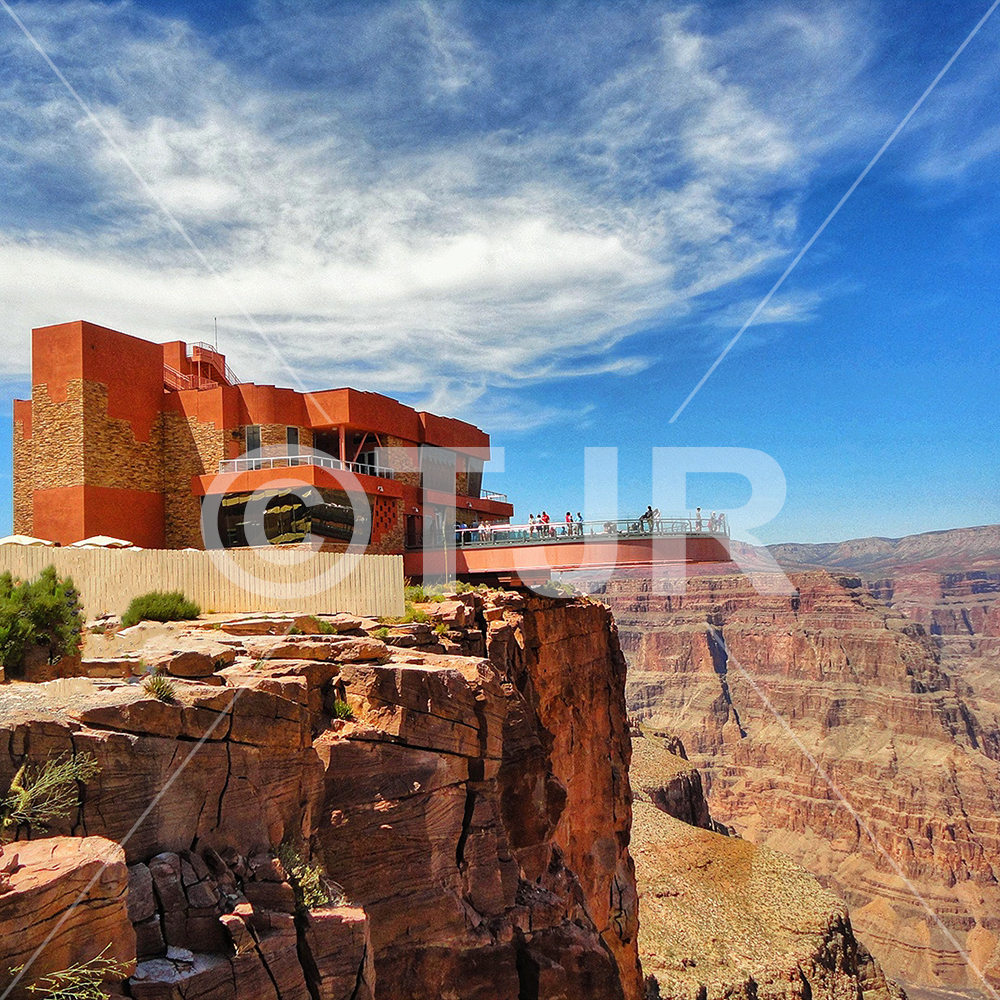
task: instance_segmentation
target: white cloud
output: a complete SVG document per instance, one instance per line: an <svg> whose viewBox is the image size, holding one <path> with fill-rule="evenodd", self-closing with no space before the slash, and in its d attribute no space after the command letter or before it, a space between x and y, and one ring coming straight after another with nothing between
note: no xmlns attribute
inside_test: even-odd
<svg viewBox="0 0 1000 1000"><path fill-rule="evenodd" d="M221 284L200 265L163 214L27 46L8 39L5 53L11 85L1 103L13 122L0 162L25 200L5 213L0 231L0 297L7 307L0 333L5 371L25 371L29 327L82 317L153 339L204 338L217 315L235 369L258 381L354 384L386 391L421 391L438 407L459 412L481 408L488 389L598 372L635 373L648 362L630 351L628 334L687 314L698 296L738 280L785 250L796 229L798 198L823 152L844 141L835 109L811 105L853 87L865 60L847 16L768 13L713 36L697 26L697 17L649 9L627 28L639 39L634 48L605 38L607 70L593 58L593 24L543 17L523 51L476 36L461 20L462 8L426 3L379 7L370 17L308 7L254 30L245 29L214 50L184 24L150 16L127 4L110 7L77 0L69 4L21 4L18 12L89 102L136 169L221 275ZM506 425L558 418L559 407L528 414L507 407ZM777 50L784 84L777 91L763 69ZM233 301L250 314L271 344L262 343ZM546 77L557 41L561 79ZM771 323L797 307L776 302Z"/></svg>

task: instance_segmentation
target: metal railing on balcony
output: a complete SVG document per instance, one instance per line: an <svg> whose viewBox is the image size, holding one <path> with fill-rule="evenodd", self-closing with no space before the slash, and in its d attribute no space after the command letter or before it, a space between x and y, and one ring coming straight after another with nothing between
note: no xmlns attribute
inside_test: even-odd
<svg viewBox="0 0 1000 1000"><path fill-rule="evenodd" d="M211 365L224 374L225 378L229 385L237 385L242 382L228 364L224 362L224 356L220 354L216 348L204 342L197 342L190 345L191 351L188 358L193 361L199 360L194 356L195 350L213 356L205 359L205 363Z"/></svg>
<svg viewBox="0 0 1000 1000"><path fill-rule="evenodd" d="M166 388L174 390L185 390L194 389L203 390L215 388L222 384L235 385L240 384L240 380L224 360L223 356L214 348L203 342L189 345L188 361L196 364L200 363L216 374L215 378L207 376L202 372L190 374L185 374L164 363L164 384ZM208 355L202 359L202 354Z"/></svg>
<svg viewBox="0 0 1000 1000"><path fill-rule="evenodd" d="M386 479L395 479L395 471L390 468L368 463L342 463L339 459L311 454L280 454L256 457L245 457L220 461L218 470L220 474L295 467L313 466L341 471L345 470L360 475L366 475Z"/></svg>
<svg viewBox="0 0 1000 1000"><path fill-rule="evenodd" d="M198 389L209 389L216 388L220 384L217 380L197 375L186 375L169 366L164 365L164 383L166 387L175 390Z"/></svg>
<svg viewBox="0 0 1000 1000"><path fill-rule="evenodd" d="M553 544L582 541L586 538L606 538L623 537L630 538L699 535L729 537L729 527L725 518L666 516L650 519L644 515L634 518L583 521L517 524L482 524L475 528L459 525L455 530L454 543L461 547L543 544Z"/></svg>
<svg viewBox="0 0 1000 1000"><path fill-rule="evenodd" d="M506 503L508 499L507 494L483 489L481 492L481 498L486 500Z"/></svg>

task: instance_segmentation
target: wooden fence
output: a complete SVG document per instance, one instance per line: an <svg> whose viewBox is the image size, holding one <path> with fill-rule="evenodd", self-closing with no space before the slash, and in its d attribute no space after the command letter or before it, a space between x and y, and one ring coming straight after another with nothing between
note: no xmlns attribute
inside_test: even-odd
<svg viewBox="0 0 1000 1000"><path fill-rule="evenodd" d="M122 614L133 597L154 590L179 590L207 611L226 612L302 611L316 613L344 612L371 617L402 616L404 608L402 556L396 555L359 555L349 565L344 554L272 548L211 551L136 550L51 548L0 545L0 572L6 570L20 578L33 578L49 564L74 579L88 619L105 612Z"/></svg>

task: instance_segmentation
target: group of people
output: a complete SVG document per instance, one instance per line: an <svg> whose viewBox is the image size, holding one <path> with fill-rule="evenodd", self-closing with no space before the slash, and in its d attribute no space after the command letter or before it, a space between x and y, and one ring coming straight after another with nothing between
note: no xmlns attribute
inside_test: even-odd
<svg viewBox="0 0 1000 1000"><path fill-rule="evenodd" d="M726 533L726 523L727 525L725 512L720 512L712 511L707 521L707 531L715 533ZM696 508L695 525L694 530L699 531L706 530L703 528L704 520L702 513L702 508Z"/></svg>
<svg viewBox="0 0 1000 1000"><path fill-rule="evenodd" d="M493 525L489 522L481 522L475 517L470 525L463 522L456 522L455 529L456 544L460 545L481 541L488 542L492 539Z"/></svg>
<svg viewBox="0 0 1000 1000"><path fill-rule="evenodd" d="M579 535L583 535L583 518L579 511L574 518L570 511L566 511L564 523L560 525L553 523L547 512L543 510L537 517L533 513L529 515L528 530L529 538L538 538Z"/></svg>
<svg viewBox="0 0 1000 1000"><path fill-rule="evenodd" d="M554 521L544 509L540 514L530 514L527 525L515 526L500 523L494 524L476 519L470 524L458 522L455 527L456 545L496 540L503 541L518 537L527 540L542 540L550 538L584 536L584 519L579 511L575 517L568 510L563 521ZM659 509L649 505L635 522L630 521L624 533L667 533L687 531L721 533L727 533L726 514L712 511L707 518L703 516L702 509L698 507L693 518L663 518ZM622 531L617 521L607 521L603 527L603 534L616 534Z"/></svg>

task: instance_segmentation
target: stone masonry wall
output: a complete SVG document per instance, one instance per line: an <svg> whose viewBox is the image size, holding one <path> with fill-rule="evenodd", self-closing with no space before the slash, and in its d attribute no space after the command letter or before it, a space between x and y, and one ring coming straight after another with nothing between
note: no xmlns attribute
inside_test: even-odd
<svg viewBox="0 0 1000 1000"><path fill-rule="evenodd" d="M388 464L394 468L396 480L406 485L419 488L422 484L419 466L419 455L415 453L411 455L400 452L388 455ZM416 450L413 445L397 437L387 435L385 439L386 447L390 449L401 449L408 448Z"/></svg>
<svg viewBox="0 0 1000 1000"><path fill-rule="evenodd" d="M15 420L13 432L13 478L14 496L13 505L14 533L33 535L33 508L34 466L32 437L25 437L23 423Z"/></svg>
<svg viewBox="0 0 1000 1000"><path fill-rule="evenodd" d="M32 444L34 471L33 489L40 489L76 486L84 484L83 397L83 380L70 380L67 385L65 402L52 402L46 384L36 384L32 390L33 425Z"/></svg>
<svg viewBox="0 0 1000 1000"><path fill-rule="evenodd" d="M201 528L201 501L191 493L192 476L215 473L221 460L226 457L226 444L230 437L226 430L217 428L214 422L203 423L194 418L185 419L181 413L170 411L165 414L163 433L163 482L166 526L166 544L168 548L203 547Z"/></svg>
<svg viewBox="0 0 1000 1000"><path fill-rule="evenodd" d="M162 442L162 414L157 417L151 429L148 441L138 441L129 419L108 417L108 390L103 384L87 380L82 382L84 481L86 485L110 488L160 492L163 481Z"/></svg>

